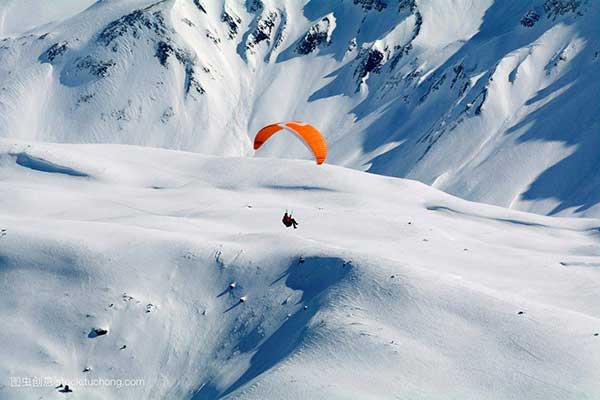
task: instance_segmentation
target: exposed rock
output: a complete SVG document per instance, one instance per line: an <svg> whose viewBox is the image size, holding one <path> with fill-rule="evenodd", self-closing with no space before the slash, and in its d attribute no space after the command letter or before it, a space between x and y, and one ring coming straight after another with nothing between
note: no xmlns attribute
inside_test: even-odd
<svg viewBox="0 0 600 400"><path fill-rule="evenodd" d="M195 27L195 25L192 21L187 18L182 18L182 22L183 22L190 27Z"/></svg>
<svg viewBox="0 0 600 400"><path fill-rule="evenodd" d="M56 58L61 56L69 49L68 42L63 41L56 43L49 48L39 57L39 61L43 63L52 63Z"/></svg>
<svg viewBox="0 0 600 400"><path fill-rule="evenodd" d="M458 80L461 80L465 78L465 76L464 67L462 63L457 66L453 67L454 76L451 82L450 87L450 89L454 87Z"/></svg>
<svg viewBox="0 0 600 400"><path fill-rule="evenodd" d="M287 36L286 27L287 29L287 17L284 11L279 15L280 21L279 25L274 35L274 40L273 38L274 43L271 50L271 54L280 47L282 43L283 43ZM271 56L269 55L265 57L265 61L268 62Z"/></svg>
<svg viewBox="0 0 600 400"><path fill-rule="evenodd" d="M110 75L109 70L117 64L113 60L109 60L105 61L96 59L90 55L89 55L81 59L77 59L76 66L79 70L86 70L89 74L100 78L104 78Z"/></svg>
<svg viewBox="0 0 600 400"><path fill-rule="evenodd" d="M85 94L81 94L78 99L76 105L78 107L85 103L91 103L91 100L94 98L95 94L93 93L87 93Z"/></svg>
<svg viewBox="0 0 600 400"><path fill-rule="evenodd" d="M206 14L207 13L206 9L200 0L193 0L194 5L202 12Z"/></svg>
<svg viewBox="0 0 600 400"><path fill-rule="evenodd" d="M360 62L357 68L355 69L354 76L357 77L358 82L360 82L370 73L379 71L384 64L385 54L378 49L373 47L361 56L359 56Z"/></svg>
<svg viewBox="0 0 600 400"><path fill-rule="evenodd" d="M412 14L417 9L416 2L415 0L399 0L399 4L398 11L401 12L407 10L411 12Z"/></svg>
<svg viewBox="0 0 600 400"><path fill-rule="evenodd" d="M553 70L557 67L562 63L568 60L569 47L566 47L552 56L544 68L545 72L547 76L551 74Z"/></svg>
<svg viewBox="0 0 600 400"><path fill-rule="evenodd" d="M384 10L387 6L387 4L385 0L353 0L353 4L360 5L363 9L368 10L374 9L378 11L380 11Z"/></svg>
<svg viewBox="0 0 600 400"><path fill-rule="evenodd" d="M254 50L261 42L266 41L267 44L269 44L278 17L278 13L274 11L270 11L267 15L263 17L257 22L256 27L253 31L249 36L246 45L246 49L250 51L250 52L254 52Z"/></svg>
<svg viewBox="0 0 600 400"><path fill-rule="evenodd" d="M184 87L184 91L186 95L192 93L196 93L201 95L205 93L205 90L197 79L195 75L195 71L192 64L186 65L186 78Z"/></svg>
<svg viewBox="0 0 600 400"><path fill-rule="evenodd" d="M216 35L209 30L207 28L205 36L208 38L216 45L217 45L222 41Z"/></svg>
<svg viewBox="0 0 600 400"><path fill-rule="evenodd" d="M546 13L548 18L554 19L559 16L569 13L574 13L578 11L584 0L546 0L544 4L544 10Z"/></svg>
<svg viewBox="0 0 600 400"><path fill-rule="evenodd" d="M227 24L229 28L229 32L228 35L230 39L234 39L237 35L239 31L239 27L241 23L241 19L239 17L235 16L232 15L225 11L224 11L221 17L221 21Z"/></svg>
<svg viewBox="0 0 600 400"><path fill-rule="evenodd" d="M94 338L100 336L102 336L108 334L108 330L107 329L99 328L93 328L88 335L89 338Z"/></svg>
<svg viewBox="0 0 600 400"><path fill-rule="evenodd" d="M195 76L195 61L186 51L180 48L176 47L171 42L161 41L157 44L155 55L163 67L168 68L168 60L170 56L174 56L177 60L185 69L185 74L184 91L187 96L192 90L196 93L204 95L205 91ZM166 123L170 117L168 117L165 122L162 117L161 120Z"/></svg>
<svg viewBox="0 0 600 400"><path fill-rule="evenodd" d="M533 10L529 10L525 16L523 16L520 22L524 27L533 27L535 24L540 18L539 14L538 14Z"/></svg>
<svg viewBox="0 0 600 400"><path fill-rule="evenodd" d="M161 122L165 124L169 122L169 121L175 114L175 113L172 107L170 105L163 113L161 117Z"/></svg>
<svg viewBox="0 0 600 400"><path fill-rule="evenodd" d="M404 46L395 46L395 54L390 63L390 69L394 69L402 57L408 54L411 49L413 48L412 43L416 38L419 35L423 21L421 13L417 9L413 1L413 5L409 7L412 13L413 12L416 18L415 23L411 37L408 42Z"/></svg>
<svg viewBox="0 0 600 400"><path fill-rule="evenodd" d="M166 25L164 16L161 11L156 11L152 12L148 11L154 6L151 6L141 10L136 10L108 24L98 37L98 43L107 47L112 44L112 50L116 52L118 48L116 41L119 38L129 34L138 40L145 29L161 37L166 37L171 29Z"/></svg>
<svg viewBox="0 0 600 400"><path fill-rule="evenodd" d="M305 55L312 52L322 45L329 45L331 40L331 35L332 31L335 26L335 20L332 21L333 16L331 15L323 18L309 29L303 38L298 44L296 48L296 53Z"/></svg>
<svg viewBox="0 0 600 400"><path fill-rule="evenodd" d="M177 54L174 48L171 44L164 41L160 41L157 45L156 49L155 56L159 61L162 66L167 67L168 65L168 58L172 55Z"/></svg>
<svg viewBox="0 0 600 400"><path fill-rule="evenodd" d="M349 41L348 46L346 52L351 52L355 50L357 46L357 39L355 38L353 38Z"/></svg>
<svg viewBox="0 0 600 400"><path fill-rule="evenodd" d="M264 9L264 5L262 1L263 0L246 0L246 8L250 14L258 11L262 11Z"/></svg>
<svg viewBox="0 0 600 400"><path fill-rule="evenodd" d="M482 108L487 98L488 92L488 90L487 85L478 96L476 99L480 98L481 99L475 110L475 115L480 115L482 111Z"/></svg>
<svg viewBox="0 0 600 400"><path fill-rule="evenodd" d="M131 99L128 99L127 105L122 108L113 110L110 114L113 120L126 122L130 121L134 118L134 114L133 103ZM127 297L123 297L123 301L131 301Z"/></svg>

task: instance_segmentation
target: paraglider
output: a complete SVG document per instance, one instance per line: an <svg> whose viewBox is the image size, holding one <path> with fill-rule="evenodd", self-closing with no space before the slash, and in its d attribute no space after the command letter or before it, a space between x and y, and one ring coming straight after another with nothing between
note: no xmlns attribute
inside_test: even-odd
<svg viewBox="0 0 600 400"><path fill-rule="evenodd" d="M287 131L296 135L314 155L316 161L318 165L323 164L327 156L327 143L321 132L313 126L307 123L300 121L293 121L289 122L286 122L271 124L264 127L256 134L254 141L254 149L257 150L273 135L281 131Z"/></svg>
<svg viewBox="0 0 600 400"><path fill-rule="evenodd" d="M289 215L286 210L282 219L282 223L287 227L289 228L289 227L293 226L294 229L297 229L298 222L293 218L291 212Z"/></svg>
<svg viewBox="0 0 600 400"><path fill-rule="evenodd" d="M275 134L282 131L287 131L292 133L298 137L302 142L313 154L318 165L323 164L327 157L327 143L322 133L315 127L307 123L300 121L291 121L278 123L268 125L259 130L254 139L254 149L257 150L271 137ZM298 222L292 216L292 214L285 211L282 222L286 228L292 227L297 230Z"/></svg>

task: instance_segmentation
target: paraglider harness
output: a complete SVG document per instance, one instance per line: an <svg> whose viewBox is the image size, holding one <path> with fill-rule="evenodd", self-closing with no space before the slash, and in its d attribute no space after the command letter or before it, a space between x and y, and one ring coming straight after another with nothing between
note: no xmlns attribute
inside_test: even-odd
<svg viewBox="0 0 600 400"><path fill-rule="evenodd" d="M287 210L286 210L282 219L282 223L288 228L292 226L293 226L294 229L297 229L298 222L292 217L292 213L288 214Z"/></svg>

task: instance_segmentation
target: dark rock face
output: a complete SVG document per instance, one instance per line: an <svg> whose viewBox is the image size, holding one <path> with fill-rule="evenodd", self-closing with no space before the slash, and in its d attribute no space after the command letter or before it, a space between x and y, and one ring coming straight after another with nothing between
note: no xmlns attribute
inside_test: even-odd
<svg viewBox="0 0 600 400"><path fill-rule="evenodd" d="M478 99L480 98L479 104L477 106L474 113L476 114L474 115L480 115L482 112L483 106L487 98L488 92L488 90L487 85L482 91L478 97Z"/></svg>
<svg viewBox="0 0 600 400"><path fill-rule="evenodd" d="M367 10L376 9L374 10L380 11L384 10L387 6L387 4L385 0L353 0L354 4L359 5L364 9Z"/></svg>
<svg viewBox="0 0 600 400"><path fill-rule="evenodd" d="M169 106L163 113L161 117L161 122L165 124L167 124L169 121L175 114L173 107Z"/></svg>
<svg viewBox="0 0 600 400"><path fill-rule="evenodd" d="M52 63L58 57L62 56L69 48L67 42L60 42L54 44L48 49L39 57L39 61L43 63Z"/></svg>
<svg viewBox="0 0 600 400"><path fill-rule="evenodd" d="M99 78L104 78L109 76L110 69L117 64L112 60L104 61L95 59L95 58L89 55L81 59L77 59L76 66L79 70L85 70L91 75L93 75Z"/></svg>
<svg viewBox="0 0 600 400"><path fill-rule="evenodd" d="M368 54L368 56L365 61L363 65L363 70L365 73L374 72L380 69L381 63L384 57L383 53L376 49L371 49Z"/></svg>
<svg viewBox="0 0 600 400"><path fill-rule="evenodd" d="M406 10L411 11L409 12L414 13L417 8L415 0L399 0L399 6L398 8L399 12L405 11Z"/></svg>
<svg viewBox="0 0 600 400"><path fill-rule="evenodd" d="M102 336L108 334L108 330L101 328L93 328L88 335L89 338L94 338L100 336Z"/></svg>
<svg viewBox="0 0 600 400"><path fill-rule="evenodd" d="M527 13L520 21L521 25L525 27L533 27L535 24L540 18L540 16L533 10L531 10L527 12Z"/></svg>
<svg viewBox="0 0 600 400"><path fill-rule="evenodd" d="M206 93L205 90L195 76L195 72L193 68L186 68L186 81L184 89L186 94L187 95L191 93L196 93L202 95Z"/></svg>
<svg viewBox="0 0 600 400"><path fill-rule="evenodd" d="M390 69L394 69L397 64L403 56L407 55L413 47L412 43L420 33L421 27L423 23L422 15L421 14L416 7L414 0L411 0L410 4L406 5L416 17L415 27L413 29L412 35L408 42L405 45L394 48L395 54L390 63Z"/></svg>
<svg viewBox="0 0 600 400"><path fill-rule="evenodd" d="M179 45L174 30L170 27L162 10L155 7L165 2L162 0L145 8L136 10L108 24L99 34L97 38L97 43L104 47L108 47L114 52L119 51L119 46L128 47L132 41L135 47L136 40L147 39L145 42L155 46L154 55L163 67L169 68L169 60L172 55L184 67L186 76L184 86L186 96L192 92L201 94L206 93L195 76L195 60L185 48ZM86 58L82 66L88 69L93 74L104 77L115 63L96 63ZM207 12L201 0L193 0L194 5L202 12ZM131 37L135 40L121 43L118 39L125 36Z"/></svg>
<svg viewBox="0 0 600 400"><path fill-rule="evenodd" d="M246 49L251 51L263 41L270 43L272 36L274 28L278 17L278 12L272 11L258 21L255 28L249 36L248 40L246 44Z"/></svg>
<svg viewBox="0 0 600 400"><path fill-rule="evenodd" d="M277 17L277 13L271 12L264 18L259 21L257 28L253 36L256 44L260 43L262 41L270 39L273 28L275 25L275 20Z"/></svg>
<svg viewBox="0 0 600 400"><path fill-rule="evenodd" d="M228 35L230 39L234 39L237 35L239 31L239 25L241 24L241 20L239 17L230 15L230 14L225 11L224 11L221 17L221 21L227 24L229 28L229 33Z"/></svg>
<svg viewBox="0 0 600 400"><path fill-rule="evenodd" d="M171 56L174 56L179 63L184 66L186 75L184 86L184 91L187 96L192 91L199 94L204 94L205 91L195 76L195 62L191 55L190 55L183 49L175 47L172 42L160 41L157 45L155 55L163 67L168 68L168 61Z"/></svg>
<svg viewBox="0 0 600 400"><path fill-rule="evenodd" d="M279 16L280 20L279 24L274 35L273 41L274 43L272 48L272 52L273 51L280 48L285 39L287 35L286 28L287 30L287 18L286 13L281 13ZM265 61L269 60L265 57Z"/></svg>
<svg viewBox="0 0 600 400"><path fill-rule="evenodd" d="M263 0L246 0L246 8L248 12L252 13L263 10L264 9L264 5L262 1Z"/></svg>
<svg viewBox="0 0 600 400"><path fill-rule="evenodd" d="M367 51L369 52L363 53L362 57L359 56L360 62L358 66L355 70L354 75L359 83L360 83L362 79L372 72L377 72L381 67L384 63L385 54L376 48L372 48Z"/></svg>
<svg viewBox="0 0 600 400"><path fill-rule="evenodd" d="M161 11L150 12L151 6L142 10L136 10L108 24L100 33L97 40L100 44L106 47L112 45L112 50L116 52L118 50L117 39L128 34L138 40L141 36L143 31L147 30L161 37L167 36L170 30L166 24L164 17Z"/></svg>
<svg viewBox="0 0 600 400"><path fill-rule="evenodd" d="M159 60L162 66L167 67L168 65L168 58L171 56L175 56L180 63L185 66L190 65L194 65L194 61L192 57L184 50L180 48L174 46L173 42L160 41L157 45L155 55Z"/></svg>
<svg viewBox="0 0 600 400"><path fill-rule="evenodd" d="M209 30L206 30L205 35L208 39L209 39L216 45L220 44L221 41L219 37Z"/></svg>
<svg viewBox="0 0 600 400"><path fill-rule="evenodd" d="M457 82L457 81L461 80L465 78L465 69L462 63L457 66L453 67L452 69L455 75L454 76L451 82L450 88L453 88Z"/></svg>
<svg viewBox="0 0 600 400"><path fill-rule="evenodd" d="M328 17L324 17L321 21L311 27L305 35L303 39L299 42L296 48L296 53L305 55L311 53L324 43L327 45L329 44L328 39L329 39L328 34L329 28L331 23Z"/></svg>
<svg viewBox="0 0 600 400"><path fill-rule="evenodd" d="M202 4L200 0L193 0L194 5L202 12L206 14L207 13L206 9L203 4Z"/></svg>
<svg viewBox="0 0 600 400"><path fill-rule="evenodd" d="M549 18L555 19L558 15L559 16L569 13L574 13L578 11L584 0L546 0L544 4L544 10Z"/></svg>
<svg viewBox="0 0 600 400"><path fill-rule="evenodd" d="M168 59L171 55L175 55L179 58L178 52L175 49L171 44L164 41L160 41L157 45L155 56L158 59L162 66L167 67L168 65Z"/></svg>

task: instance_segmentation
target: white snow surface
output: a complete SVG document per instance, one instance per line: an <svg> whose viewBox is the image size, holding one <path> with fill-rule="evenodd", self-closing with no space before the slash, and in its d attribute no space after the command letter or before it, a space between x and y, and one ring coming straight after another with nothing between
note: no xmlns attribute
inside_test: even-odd
<svg viewBox="0 0 600 400"><path fill-rule="evenodd" d="M463 198L548 215L600 217L600 180L597 175L600 122L600 2L596 0L104 0L93 3L88 0L3 0L0 5L0 138L74 143L116 143L158 147L225 156L254 156L251 141L260 126L284 120L306 120L322 130L330 143L329 163L380 174L415 179ZM265 144L257 156L311 158L292 136L280 135Z"/></svg>
<svg viewBox="0 0 600 400"><path fill-rule="evenodd" d="M313 161L211 156L149 147L100 144L46 144L2 139L0 143L0 393L2 399L474 399L600 399L600 317L600 219L548 217L465 201L415 181L374 175L333 165L316 166ZM54 384L71 382L68 394L51 387L16 387L10 378L48 378ZM82 379L143 379L138 386L85 385ZM299 229L286 229L279 221L286 207L299 222ZM95 328L108 329L107 335L94 336Z"/></svg>

